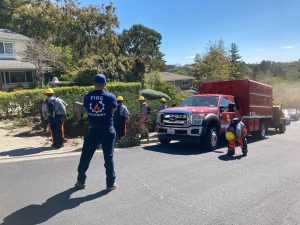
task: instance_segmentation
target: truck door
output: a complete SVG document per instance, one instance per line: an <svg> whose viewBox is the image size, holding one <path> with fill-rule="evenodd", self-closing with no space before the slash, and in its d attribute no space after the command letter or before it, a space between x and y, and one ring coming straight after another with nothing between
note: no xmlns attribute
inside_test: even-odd
<svg viewBox="0 0 300 225"><path fill-rule="evenodd" d="M220 104L220 111L221 129L221 133L224 133L229 125L231 120L234 118L235 112L230 112L229 109L229 103L231 103L235 101L228 96L222 96L222 98Z"/></svg>

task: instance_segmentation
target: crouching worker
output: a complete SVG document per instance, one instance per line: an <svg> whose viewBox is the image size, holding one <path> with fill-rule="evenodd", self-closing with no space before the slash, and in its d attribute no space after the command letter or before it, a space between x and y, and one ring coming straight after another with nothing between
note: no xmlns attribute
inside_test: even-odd
<svg viewBox="0 0 300 225"><path fill-rule="evenodd" d="M120 138L124 136L126 132L126 122L129 116L129 112L127 108L123 103L124 99L123 96L118 96L117 101L117 108L115 112L114 113L114 125L116 132L117 138Z"/></svg>
<svg viewBox="0 0 300 225"><path fill-rule="evenodd" d="M64 137L64 131L63 124L66 118L66 109L65 105L66 105L63 100L59 98L54 96L54 91L52 88L48 88L45 92L46 97L48 98L42 103L46 105L42 106L43 114L47 115L47 120L49 124L50 128L50 132L52 139L52 147L56 149L63 147Z"/></svg>
<svg viewBox="0 0 300 225"><path fill-rule="evenodd" d="M231 122L225 134L226 138L228 142L228 151L227 155L229 155L231 156L235 154L235 145L237 139L242 149L243 156L247 156L248 149L247 148L247 140L246 138L247 134L247 130L245 124L238 118L234 118Z"/></svg>

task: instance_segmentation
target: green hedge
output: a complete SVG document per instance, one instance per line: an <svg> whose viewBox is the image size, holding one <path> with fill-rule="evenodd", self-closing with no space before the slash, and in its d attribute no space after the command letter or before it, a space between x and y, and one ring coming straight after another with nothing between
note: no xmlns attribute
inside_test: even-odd
<svg viewBox="0 0 300 225"><path fill-rule="evenodd" d="M12 92L0 92L0 118L10 118L15 117L19 118L31 115L33 116L38 115L38 108L41 101L45 98L44 93L45 89L36 89L32 90L23 90ZM83 87L74 86L70 87L60 87L54 89L56 96L61 98L68 104L67 108L68 118L65 125L66 134L70 136L81 136L85 134L87 129L87 119L85 114L85 118L78 120L74 120L72 117L72 103L76 100L82 102L84 96L86 92L93 90L93 86ZM138 115L140 110L140 104L138 100L141 88L141 83L123 83L119 82L117 83L109 83L106 88L106 89L117 96L122 95L125 99L124 103L128 108L131 115ZM156 114L160 104L159 99L150 99L145 95L147 103L151 106L150 125L150 131L155 131ZM171 106L171 102L179 101L179 99L173 99L167 104Z"/></svg>
<svg viewBox="0 0 300 225"><path fill-rule="evenodd" d="M29 115L34 115L38 114L38 110L40 102L45 98L44 93L45 89L36 89L32 90L23 90L12 92L0 92L0 118L10 118L15 116L22 117ZM93 90L93 86L83 87L74 86L72 87L64 87L54 88L55 94L58 98L59 97L64 100L68 105L67 109L68 115L72 115L72 104L75 100L82 101L84 96L86 92ZM135 100L137 102L138 95L141 88L141 83L128 83L116 82L114 83L110 83L106 86L106 90L113 93L117 96L118 95L122 95L129 101Z"/></svg>

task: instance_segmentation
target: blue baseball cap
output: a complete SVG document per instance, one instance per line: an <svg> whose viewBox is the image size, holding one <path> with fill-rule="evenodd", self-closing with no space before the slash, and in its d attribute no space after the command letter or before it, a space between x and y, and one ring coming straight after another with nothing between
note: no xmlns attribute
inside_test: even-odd
<svg viewBox="0 0 300 225"><path fill-rule="evenodd" d="M95 83L104 84L106 83L106 76L103 74L96 74L94 80Z"/></svg>

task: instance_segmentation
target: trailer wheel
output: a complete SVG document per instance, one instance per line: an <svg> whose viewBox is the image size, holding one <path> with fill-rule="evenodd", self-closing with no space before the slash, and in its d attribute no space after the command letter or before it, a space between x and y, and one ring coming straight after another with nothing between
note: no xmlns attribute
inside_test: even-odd
<svg viewBox="0 0 300 225"><path fill-rule="evenodd" d="M285 133L286 129L286 124L284 123L280 125L279 128L279 133L281 134Z"/></svg>
<svg viewBox="0 0 300 225"><path fill-rule="evenodd" d="M204 144L207 149L208 150L212 151L216 149L218 145L219 139L219 133L216 127L213 126L213 127L208 126L205 137L204 138Z"/></svg>
<svg viewBox="0 0 300 225"><path fill-rule="evenodd" d="M267 131L267 128L264 122L262 122L260 128L260 130L253 133L253 135L257 138L261 139L265 139Z"/></svg>
<svg viewBox="0 0 300 225"><path fill-rule="evenodd" d="M161 144L161 145L166 146L168 146L169 145L171 141L169 140L163 140L159 139L159 140Z"/></svg>

